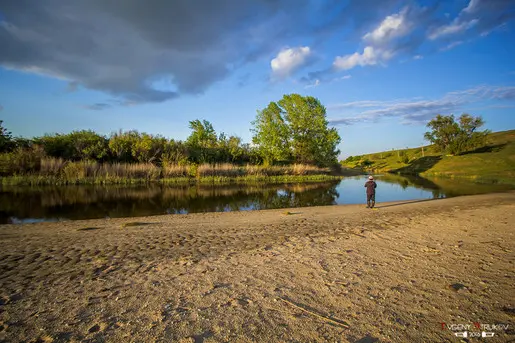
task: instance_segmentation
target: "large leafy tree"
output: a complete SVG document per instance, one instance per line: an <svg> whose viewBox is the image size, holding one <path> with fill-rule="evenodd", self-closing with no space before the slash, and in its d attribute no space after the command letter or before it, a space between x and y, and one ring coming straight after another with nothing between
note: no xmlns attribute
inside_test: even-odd
<svg viewBox="0 0 515 343"><path fill-rule="evenodd" d="M328 166L336 164L339 151L337 147L341 140L335 128L328 128L328 122L326 118L326 109L317 98L295 94L286 95L279 101L279 105L284 109L286 119L289 123L293 153L296 161L302 163L317 164L323 166Z"/></svg>
<svg viewBox="0 0 515 343"><path fill-rule="evenodd" d="M462 114L457 121L453 115L447 116L438 115L430 121L426 126L432 130L424 135L425 139L434 144L443 152L454 155L462 153L478 147L486 145L486 138L489 130L479 131L478 129L485 124L481 117L474 117L468 114Z"/></svg>
<svg viewBox="0 0 515 343"><path fill-rule="evenodd" d="M316 164L322 166L330 166L336 164L339 151L337 147L341 140L335 128L329 128L325 108L318 99L310 96L302 96L298 94L284 95L279 102L271 102L268 107L258 113L257 117L253 124L253 130L254 134L253 141L257 146L265 162L273 162L287 159L291 156L295 162L301 163Z"/></svg>
<svg viewBox="0 0 515 343"><path fill-rule="evenodd" d="M283 115L283 111L276 102L271 102L266 108L258 112L256 118L252 123L252 130L254 134L252 141L257 148L259 154L263 160L264 164L268 165L278 161L287 161L291 158L290 131Z"/></svg>

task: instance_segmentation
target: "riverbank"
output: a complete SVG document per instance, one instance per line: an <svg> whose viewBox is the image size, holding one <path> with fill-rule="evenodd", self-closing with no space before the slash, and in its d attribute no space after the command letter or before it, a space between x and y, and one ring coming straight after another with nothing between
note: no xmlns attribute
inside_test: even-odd
<svg viewBox="0 0 515 343"><path fill-rule="evenodd" d="M115 177L95 178L91 177L74 179L66 179L49 176L44 176L29 175L25 176L13 176L0 178L0 185L13 186L44 186L55 185L59 186L72 185L138 185L154 183L156 184L171 185L206 184L228 184L279 183L300 183L319 182L336 180L340 180L344 176L330 175L275 175L277 176L255 175L230 177L218 176L195 178L197 177L182 177L155 179L137 178L119 178Z"/></svg>
<svg viewBox="0 0 515 343"><path fill-rule="evenodd" d="M396 173L410 175L418 175L424 177L443 177L451 179L462 179L474 182L490 184L494 183L515 185L515 130L490 133L487 139L487 146L456 156L445 155L438 151L435 146L428 146L410 149L386 151L354 157L346 160L343 166L349 168L360 167L371 173Z"/></svg>
<svg viewBox="0 0 515 343"><path fill-rule="evenodd" d="M488 342L504 342L514 338L513 313L515 242L515 192L446 199L380 204L378 210L368 210L361 205L333 206L247 212L214 213L0 226L0 273L0 341L108 341L246 342L253 341L426 342L452 341L458 339L439 324L505 323L510 325L508 332L498 331Z"/></svg>

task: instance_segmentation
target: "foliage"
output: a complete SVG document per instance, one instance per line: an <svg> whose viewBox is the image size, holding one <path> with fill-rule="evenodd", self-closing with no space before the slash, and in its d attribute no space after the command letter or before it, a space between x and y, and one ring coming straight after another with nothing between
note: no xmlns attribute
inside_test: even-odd
<svg viewBox="0 0 515 343"><path fill-rule="evenodd" d="M216 159L216 150L218 139L215 131L211 123L205 120L201 121L199 120L189 121L189 127L192 131L186 142L190 152L190 158L192 162L199 163L213 163Z"/></svg>
<svg viewBox="0 0 515 343"><path fill-rule="evenodd" d="M0 120L0 153L10 151L12 148L12 136L11 132L7 131L7 129L3 127L3 122L4 121Z"/></svg>
<svg viewBox="0 0 515 343"><path fill-rule="evenodd" d="M302 96L297 94L284 95L282 99L277 102L272 102L264 109L258 112L256 120L252 122L254 135L253 141L265 163L270 164L281 161L312 164L323 166L331 166L336 164L339 151L336 147L341 140L335 128L328 128L328 122L326 118L326 110L319 100L310 96Z"/></svg>
<svg viewBox="0 0 515 343"><path fill-rule="evenodd" d="M290 134L288 125L283 116L282 110L277 103L271 102L266 108L258 112L255 121L252 122L254 136L253 137L253 142L257 147L258 153L263 160L265 165L271 165L275 162L280 161L289 161L291 157Z"/></svg>
<svg viewBox="0 0 515 343"><path fill-rule="evenodd" d="M126 165L151 166L157 168L159 175L151 178L200 177L204 175L232 175L247 174L240 169L247 164L268 166L283 165L301 162L322 167L331 166L336 160L336 146L340 139L335 129L328 128L324 108L317 99L294 94L285 96L278 103L272 102L264 110L259 111L254 126L255 134L252 145L244 143L240 137L216 132L210 121L197 119L189 122L190 134L184 142L134 130L114 132L107 136L88 130L75 131L64 134L48 134L30 139L13 137L0 123L0 160L3 175L20 175L35 174L47 177L63 178L69 180L101 176L107 178L128 177L119 175L119 170L127 170ZM98 171L104 169L105 175Z"/></svg>
<svg viewBox="0 0 515 343"><path fill-rule="evenodd" d="M436 145L441 151L453 155L457 155L473 149L482 146L486 143L486 137L489 132L488 130L482 131L476 131L485 124L481 117L473 117L468 114L462 114L456 122L454 115L446 116L438 115L426 125L432 130L424 134L425 139Z"/></svg>

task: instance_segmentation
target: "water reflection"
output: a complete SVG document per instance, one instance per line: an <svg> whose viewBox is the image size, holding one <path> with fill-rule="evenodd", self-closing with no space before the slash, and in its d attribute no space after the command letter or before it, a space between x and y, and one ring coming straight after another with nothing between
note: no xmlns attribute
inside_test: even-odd
<svg viewBox="0 0 515 343"><path fill-rule="evenodd" d="M417 176L407 175L385 174L377 177L378 180L383 181L387 183L400 185L405 190L413 188L429 192L431 193L432 198L443 198L450 197L498 192L502 192L515 189L513 186L504 184L486 184L476 183L461 179L439 178L425 178Z"/></svg>
<svg viewBox="0 0 515 343"><path fill-rule="evenodd" d="M193 186L166 186L154 185L142 187L112 186L75 186L53 187L3 187L0 193L0 223L8 223L25 221L75 219L141 216L161 214L230 211L328 205L335 204L339 195L336 189L339 181L331 182L304 184L255 185Z"/></svg>
<svg viewBox="0 0 515 343"><path fill-rule="evenodd" d="M213 212L315 206L364 203L365 199L364 183L367 178L363 177L346 178L341 181L301 184L265 184L210 186L203 185L189 186L72 186L50 187L0 187L0 223L13 223L30 221L142 216L172 213ZM376 199L378 203L390 201L396 201L450 197L454 196L504 191L514 188L512 186L493 184L488 185L447 179L427 179L419 177L407 177L390 174L376 176L378 185Z"/></svg>

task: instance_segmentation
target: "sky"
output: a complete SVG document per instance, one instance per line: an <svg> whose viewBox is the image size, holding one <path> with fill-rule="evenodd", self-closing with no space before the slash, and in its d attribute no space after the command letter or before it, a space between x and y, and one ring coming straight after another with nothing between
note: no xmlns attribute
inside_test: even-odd
<svg viewBox="0 0 515 343"><path fill-rule="evenodd" d="M88 129L107 135L115 131L133 129L184 141L189 134L188 122L199 118L210 121L217 132L240 136L246 143L251 141L251 123L257 111L291 93L317 97L326 108L329 125L337 128L341 136L340 157L427 144L423 138L427 122L437 114L458 116L463 113L484 117L486 130L498 131L515 129L515 0L400 1L394 0L327 0L195 0L124 0L40 0L0 0L0 120L16 136L30 137Z"/></svg>

